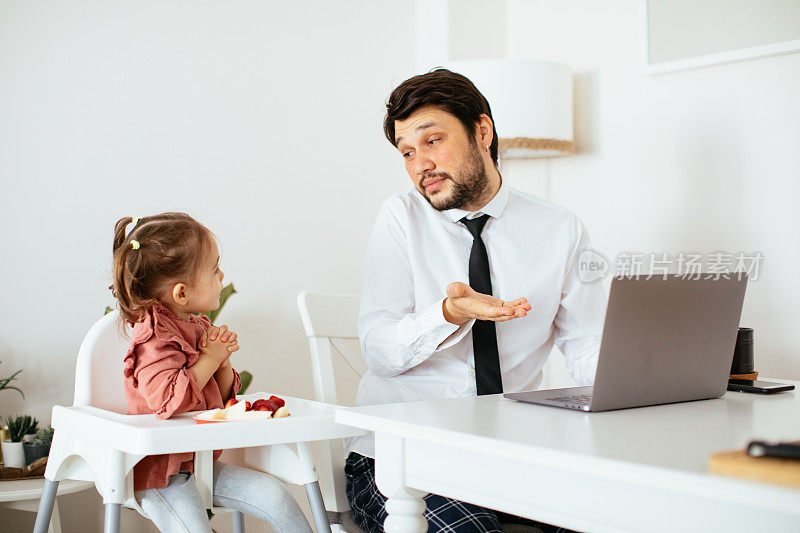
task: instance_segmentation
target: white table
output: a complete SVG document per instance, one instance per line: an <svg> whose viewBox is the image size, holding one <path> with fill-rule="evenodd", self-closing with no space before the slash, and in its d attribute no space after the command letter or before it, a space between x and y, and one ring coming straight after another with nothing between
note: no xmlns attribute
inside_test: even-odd
<svg viewBox="0 0 800 533"><path fill-rule="evenodd" d="M17 480L0 481L0 507L35 512L37 511L44 484L44 478L34 478ZM68 480L59 484L57 493L59 496L89 489L94 487L93 482ZM60 515L57 502L54 501L53 516L47 533L61 533Z"/></svg>
<svg viewBox="0 0 800 533"><path fill-rule="evenodd" d="M249 466L258 468L290 482L305 485L318 531L330 531L308 442L362 435L364 431L334 422L334 406L304 399L282 396L291 414L288 418L199 424L194 421L191 413L176 415L167 420L158 419L155 415L125 415L88 406L70 407L54 406L51 426L56 429L45 476L52 484L45 486L34 531L42 533L49 518L49 508L57 482L66 479L94 480L103 498L106 509L105 531L119 531L119 511L122 504L139 508L133 497L131 469L143 456L195 451L195 478L207 506L211 508L211 484L213 465L213 450L247 448L243 459ZM237 396L241 401L269 397L268 392Z"/></svg>
<svg viewBox="0 0 800 533"><path fill-rule="evenodd" d="M800 490L708 474L709 455L743 448L750 439L793 440L800 438L800 394L796 391L769 396L729 392L720 399L599 413L589 413L521 403L495 396L336 409L336 422L376 432L376 478L379 489L388 496L386 528L388 532L423 532L428 528L422 516L425 493L434 493L571 529L590 532L800 531Z"/></svg>

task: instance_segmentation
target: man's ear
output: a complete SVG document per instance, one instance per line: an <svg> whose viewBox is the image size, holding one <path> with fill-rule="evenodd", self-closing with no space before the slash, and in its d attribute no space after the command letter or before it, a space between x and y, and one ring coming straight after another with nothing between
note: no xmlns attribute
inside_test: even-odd
<svg viewBox="0 0 800 533"><path fill-rule="evenodd" d="M481 114L476 125L476 139L481 150L483 150L488 146L490 147L493 141L493 135L494 127L492 119L486 114Z"/></svg>
<svg viewBox="0 0 800 533"><path fill-rule="evenodd" d="M188 302L188 286L184 283L176 283L173 287L170 293L171 297L173 301L176 305L185 306Z"/></svg>

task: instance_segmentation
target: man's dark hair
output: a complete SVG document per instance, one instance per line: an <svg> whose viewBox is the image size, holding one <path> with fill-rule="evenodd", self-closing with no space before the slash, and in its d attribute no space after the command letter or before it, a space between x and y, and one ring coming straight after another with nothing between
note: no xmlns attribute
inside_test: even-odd
<svg viewBox="0 0 800 533"><path fill-rule="evenodd" d="M419 108L430 105L435 106L453 115L461 122L470 138L474 139L475 126L479 122L481 114L486 114L494 121L488 101L467 77L443 68L438 68L430 72L412 77L404 81L392 92L386 105L387 112L384 121L384 132L389 142L396 147L395 132L395 121L406 119ZM498 162L498 135L493 123L493 138L490 148L491 157L496 167Z"/></svg>

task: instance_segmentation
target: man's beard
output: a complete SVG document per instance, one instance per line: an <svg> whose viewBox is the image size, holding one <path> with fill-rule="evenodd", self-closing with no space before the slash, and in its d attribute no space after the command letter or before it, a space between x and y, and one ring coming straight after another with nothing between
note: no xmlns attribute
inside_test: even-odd
<svg viewBox="0 0 800 533"><path fill-rule="evenodd" d="M420 180L420 189L424 197L436 210L441 211L458 208L475 203L481 199L489 185L488 178L480 150L476 143L472 143L463 171L459 172L459 180L455 180L448 172L435 172L427 174ZM438 205L434 204L422 185L424 179L435 177L449 179L452 183L451 194Z"/></svg>

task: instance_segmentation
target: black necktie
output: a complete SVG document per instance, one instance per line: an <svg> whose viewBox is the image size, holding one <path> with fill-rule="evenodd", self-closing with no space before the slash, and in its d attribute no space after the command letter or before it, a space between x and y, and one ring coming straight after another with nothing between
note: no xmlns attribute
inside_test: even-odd
<svg viewBox="0 0 800 533"><path fill-rule="evenodd" d="M494 394L503 392L495 325L493 321L476 320L472 328L472 335L474 354L477 395ZM469 259L469 284L476 291L483 294L492 295L489 264L486 248L481 238L481 233L489 217L487 214L470 220L464 218L460 220L473 236L473 243Z"/></svg>

